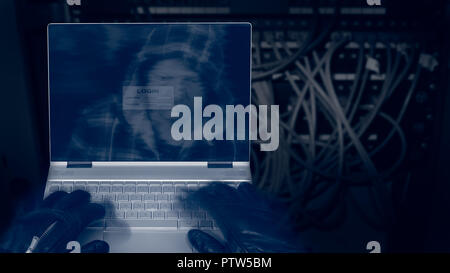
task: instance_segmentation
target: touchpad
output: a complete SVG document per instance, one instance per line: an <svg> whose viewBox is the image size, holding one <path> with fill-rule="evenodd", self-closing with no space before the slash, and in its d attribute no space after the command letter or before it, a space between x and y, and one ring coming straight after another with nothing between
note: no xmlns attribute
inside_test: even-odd
<svg viewBox="0 0 450 273"><path fill-rule="evenodd" d="M113 253L191 253L192 249L187 239L186 232L147 231L130 231L126 232L120 231L104 231L103 238L110 246L110 252Z"/></svg>

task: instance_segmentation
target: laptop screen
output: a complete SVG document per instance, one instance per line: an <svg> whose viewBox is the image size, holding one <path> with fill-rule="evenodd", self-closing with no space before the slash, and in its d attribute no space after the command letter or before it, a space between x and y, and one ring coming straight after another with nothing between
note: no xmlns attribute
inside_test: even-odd
<svg viewBox="0 0 450 273"><path fill-rule="evenodd" d="M251 25L246 23L218 24L50 24L48 29L51 161L249 161L248 113L245 117L245 139L238 137L239 114L234 114L234 123L227 122L227 106L248 106L250 102L250 75ZM233 138L226 135L229 130L235 133Z"/></svg>

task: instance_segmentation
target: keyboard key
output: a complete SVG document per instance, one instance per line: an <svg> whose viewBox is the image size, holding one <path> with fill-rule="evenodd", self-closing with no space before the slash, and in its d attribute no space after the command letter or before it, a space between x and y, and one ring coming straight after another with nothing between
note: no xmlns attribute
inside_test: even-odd
<svg viewBox="0 0 450 273"><path fill-rule="evenodd" d="M119 210L119 203L118 202L114 202L110 205L112 205L112 209L117 210Z"/></svg>
<svg viewBox="0 0 450 273"><path fill-rule="evenodd" d="M167 220L163 219L161 220L125 220L125 223L130 227L139 227L158 228L162 228L166 229L169 228L173 229L177 229L177 220ZM120 228L122 227L117 221L111 220L106 220L106 229L118 227Z"/></svg>
<svg viewBox="0 0 450 273"><path fill-rule="evenodd" d="M118 203L120 204L119 207L120 210L131 210L132 208L132 204L129 202L121 202L123 203Z"/></svg>
<svg viewBox="0 0 450 273"><path fill-rule="evenodd" d="M73 187L74 191L76 190L80 190L85 191L86 190L86 186L85 185L81 185L77 184Z"/></svg>
<svg viewBox="0 0 450 273"><path fill-rule="evenodd" d="M150 211L139 211L138 216L140 218L144 218L151 219L152 217L152 212Z"/></svg>
<svg viewBox="0 0 450 273"><path fill-rule="evenodd" d="M117 218L121 219L125 218L125 212L123 211L111 211L109 212L110 218Z"/></svg>
<svg viewBox="0 0 450 273"><path fill-rule="evenodd" d="M213 222L210 220L200 220L199 225L200 228L212 228L213 226Z"/></svg>
<svg viewBox="0 0 450 273"><path fill-rule="evenodd" d="M170 203L160 203L159 207L161 211L162 210L171 210L172 208L172 204Z"/></svg>
<svg viewBox="0 0 450 273"><path fill-rule="evenodd" d="M153 214L153 218L155 219L159 218L164 219L165 215L165 212L163 211L154 211Z"/></svg>
<svg viewBox="0 0 450 273"><path fill-rule="evenodd" d="M193 211L192 214L192 218L198 219L202 219L206 217L206 213L202 211Z"/></svg>
<svg viewBox="0 0 450 273"><path fill-rule="evenodd" d="M97 186L90 185L89 184L86 188L88 192L92 193L96 193L98 188Z"/></svg>
<svg viewBox="0 0 450 273"><path fill-rule="evenodd" d="M150 185L150 192L153 193L161 193L161 186L156 186L152 185L151 187Z"/></svg>
<svg viewBox="0 0 450 273"><path fill-rule="evenodd" d="M189 211L180 211L179 214L179 218L190 219L191 217L191 212Z"/></svg>
<svg viewBox="0 0 450 273"><path fill-rule="evenodd" d="M97 191L102 192L110 192L110 186L101 185L100 187L99 185L99 190Z"/></svg>
<svg viewBox="0 0 450 273"><path fill-rule="evenodd" d="M183 192L179 194L178 199L179 200L183 201L187 199L187 192Z"/></svg>
<svg viewBox="0 0 450 273"><path fill-rule="evenodd" d="M121 186L114 186L114 184L111 188L111 192L118 193L122 193L123 189L123 187Z"/></svg>
<svg viewBox="0 0 450 273"><path fill-rule="evenodd" d="M132 193L136 192L136 186L135 186L127 185L129 186L125 186L123 190L125 192Z"/></svg>
<svg viewBox="0 0 450 273"><path fill-rule="evenodd" d="M173 186L163 186L162 189L164 193L173 193L175 190Z"/></svg>
<svg viewBox="0 0 450 273"><path fill-rule="evenodd" d="M145 206L144 203L138 202L136 202L132 204L133 210L144 210Z"/></svg>
<svg viewBox="0 0 450 273"><path fill-rule="evenodd" d="M127 220L129 218L136 219L137 217L137 211L126 211L126 216Z"/></svg>
<svg viewBox="0 0 450 273"><path fill-rule="evenodd" d="M155 199L155 195L153 194L144 194L143 199L144 197L144 201L154 201Z"/></svg>
<svg viewBox="0 0 450 273"><path fill-rule="evenodd" d="M169 198L170 201L174 201L175 202L179 200L179 195L171 193L168 194Z"/></svg>
<svg viewBox="0 0 450 273"><path fill-rule="evenodd" d="M129 200L128 195L129 194L118 194L117 197L117 201L127 201Z"/></svg>
<svg viewBox="0 0 450 273"><path fill-rule="evenodd" d="M50 194L54 192L59 191L59 186L51 186L49 189L48 193L49 191L49 195Z"/></svg>
<svg viewBox="0 0 450 273"><path fill-rule="evenodd" d="M156 196L158 201L169 201L169 196L166 194L157 194L157 196Z"/></svg>
<svg viewBox="0 0 450 273"><path fill-rule="evenodd" d="M72 190L72 186L68 185L65 185L63 184L60 189L62 191L70 193Z"/></svg>
<svg viewBox="0 0 450 273"><path fill-rule="evenodd" d="M184 192L187 190L187 187L183 185L184 186L178 185L176 185L175 188L175 192L179 193Z"/></svg>
<svg viewBox="0 0 450 273"><path fill-rule="evenodd" d="M178 223L178 227L183 228L183 227L192 228L197 228L198 226L198 221L196 220L179 220Z"/></svg>
<svg viewBox="0 0 450 273"><path fill-rule="evenodd" d="M148 193L149 189L149 187L148 186L144 186L138 185L136 189L136 192L141 193Z"/></svg>
<svg viewBox="0 0 450 273"><path fill-rule="evenodd" d="M103 194L103 201L108 202L108 201L111 202L115 201L115 194Z"/></svg>
<svg viewBox="0 0 450 273"><path fill-rule="evenodd" d="M130 194L130 201L141 201L142 197L142 195L140 194Z"/></svg>
<svg viewBox="0 0 450 273"><path fill-rule="evenodd" d="M177 219L178 217L178 212L176 211L166 211L165 213L166 219Z"/></svg>
<svg viewBox="0 0 450 273"><path fill-rule="evenodd" d="M98 203L102 202L103 198L104 197L100 194L91 194L91 202Z"/></svg>
<svg viewBox="0 0 450 273"><path fill-rule="evenodd" d="M159 206L159 204L155 202L146 202L145 205L145 209L148 210L157 210Z"/></svg>

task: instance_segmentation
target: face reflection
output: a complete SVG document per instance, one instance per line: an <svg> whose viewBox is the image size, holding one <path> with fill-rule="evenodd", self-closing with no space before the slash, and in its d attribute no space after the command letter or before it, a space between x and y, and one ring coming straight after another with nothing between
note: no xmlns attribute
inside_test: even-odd
<svg viewBox="0 0 450 273"><path fill-rule="evenodd" d="M201 83L199 73L186 66L181 60L175 59L168 59L157 62L148 72L146 86L169 86L173 87L174 93L174 105L179 104L186 104L193 110L193 100L194 96L202 96L203 92L203 87ZM125 118L132 128L134 134L144 141L151 150L156 151L155 136L157 136L163 141L168 144L176 146L186 146L186 142L173 140L170 133L171 126L173 121L170 116L170 110L142 110L134 111L124 111Z"/></svg>

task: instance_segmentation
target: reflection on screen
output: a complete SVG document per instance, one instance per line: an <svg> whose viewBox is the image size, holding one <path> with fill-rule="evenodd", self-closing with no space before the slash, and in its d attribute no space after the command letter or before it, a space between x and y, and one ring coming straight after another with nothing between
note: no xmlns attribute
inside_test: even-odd
<svg viewBox="0 0 450 273"><path fill-rule="evenodd" d="M51 130L51 157L53 161L216 161L247 161L249 156L248 140L234 141L175 141L171 135L171 127L175 119L169 116L173 105L184 104L193 108L193 98L201 95L205 104L228 105L249 105L250 79L250 26L246 24L59 24L49 25L50 126Z"/></svg>

